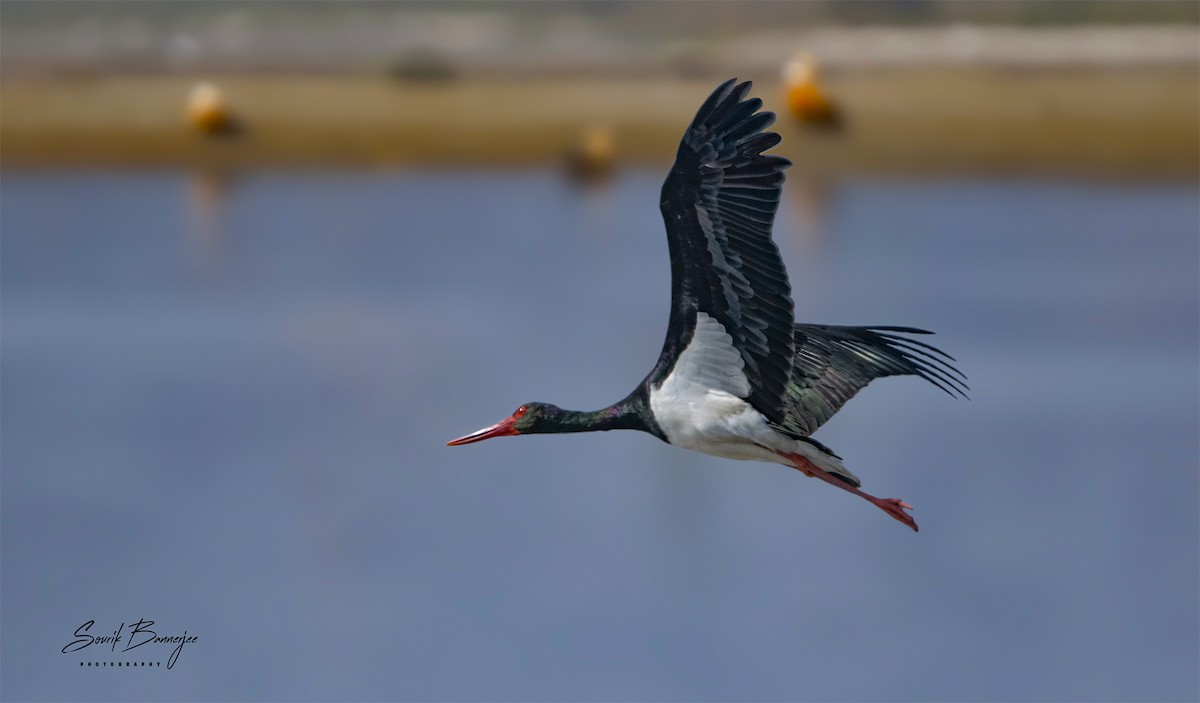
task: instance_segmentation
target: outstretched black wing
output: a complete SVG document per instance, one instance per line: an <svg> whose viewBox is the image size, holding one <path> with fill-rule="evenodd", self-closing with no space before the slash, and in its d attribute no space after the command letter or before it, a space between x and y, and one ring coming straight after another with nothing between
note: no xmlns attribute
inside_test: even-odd
<svg viewBox="0 0 1200 703"><path fill-rule="evenodd" d="M954 358L929 345L900 335L929 334L926 330L903 327L856 327L795 324L796 352L792 382L788 386L786 419L778 426L796 436L806 436L814 432L862 388L875 378L899 375L917 375L952 395L966 396L965 376L952 365Z"/></svg>
<svg viewBox="0 0 1200 703"><path fill-rule="evenodd" d="M659 381L670 371L671 364L692 337L698 313L704 313L724 326L742 360L750 391L747 400L770 420L783 421L785 414L785 395L792 370L794 313L786 271L770 234L788 159L761 153L781 141L777 134L762 131L775 121L773 112L757 112L763 103L758 98L743 99L752 84L732 79L722 84L704 103L682 139L675 162L663 186L660 206L666 224L672 269L672 311L667 337L656 371Z"/></svg>

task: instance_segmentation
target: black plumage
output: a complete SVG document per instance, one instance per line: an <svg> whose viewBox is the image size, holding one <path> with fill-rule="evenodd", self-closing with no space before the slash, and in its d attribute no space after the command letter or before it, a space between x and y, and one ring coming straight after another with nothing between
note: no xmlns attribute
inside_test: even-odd
<svg viewBox="0 0 1200 703"><path fill-rule="evenodd" d="M952 394L965 395L964 376L949 363L954 359L929 345L900 335L930 334L910 327L849 327L795 323L787 272L770 234L789 160L761 153L781 141L776 133L762 131L774 122L774 113L758 111L762 104L758 98L743 99L752 84L731 79L720 85L704 103L682 138L676 160L663 186L660 205L666 225L672 268L672 313L662 355L647 382L660 382L670 374L672 364L691 339L697 313L703 312L719 321L730 335L743 360L750 387L748 402L781 432L805 440L872 379L896 375L918 375ZM812 440L812 444L829 453L829 449Z"/></svg>
<svg viewBox="0 0 1200 703"><path fill-rule="evenodd" d="M907 327L863 327L833 326L797 323L794 332L795 354L792 377L787 390L786 418L777 428L794 436L805 437L814 432L860 390L876 378L900 375L915 375L925 379L952 395L966 396L965 378L952 364L953 358L932 346L900 335L931 334L924 330Z"/></svg>
<svg viewBox="0 0 1200 703"><path fill-rule="evenodd" d="M660 204L667 231L672 268L672 313L662 354L648 381L660 381L668 376L676 358L692 337L697 313L703 312L722 323L742 357L750 391L748 402L771 422L785 421L788 383L792 372L794 312L786 270L770 235L788 159L761 153L781 141L778 134L762 131L776 119L772 112L759 112L761 99L743 99L752 84L731 79L717 88L700 109L682 138L675 162L663 186Z"/></svg>

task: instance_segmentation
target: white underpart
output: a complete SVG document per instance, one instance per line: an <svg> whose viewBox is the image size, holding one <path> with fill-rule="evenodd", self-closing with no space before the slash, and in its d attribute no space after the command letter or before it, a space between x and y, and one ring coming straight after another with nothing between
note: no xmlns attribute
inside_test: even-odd
<svg viewBox="0 0 1200 703"><path fill-rule="evenodd" d="M764 418L744 399L750 396L750 386L744 371L744 363L722 323L700 311L693 337L678 358L671 372L659 386L650 388L649 401L655 419L671 444L690 450L731 459L763 461L791 465L780 453L800 454L825 470L837 473L847 472L839 461L806 442L792 439L772 429Z"/></svg>

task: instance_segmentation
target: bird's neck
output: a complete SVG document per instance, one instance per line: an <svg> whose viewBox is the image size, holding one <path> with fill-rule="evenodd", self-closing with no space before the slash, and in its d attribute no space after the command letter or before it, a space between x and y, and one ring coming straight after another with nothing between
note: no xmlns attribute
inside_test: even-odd
<svg viewBox="0 0 1200 703"><path fill-rule="evenodd" d="M592 411L564 411L558 422L557 432L575 432L602 431L623 429L630 430L638 430L661 436L649 412L648 404L639 389L627 397L603 409Z"/></svg>

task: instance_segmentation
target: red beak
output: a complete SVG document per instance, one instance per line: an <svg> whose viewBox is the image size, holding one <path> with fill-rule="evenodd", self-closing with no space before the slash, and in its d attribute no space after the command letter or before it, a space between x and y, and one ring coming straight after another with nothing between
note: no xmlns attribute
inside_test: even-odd
<svg viewBox="0 0 1200 703"><path fill-rule="evenodd" d="M509 417L495 424L454 440L447 443L447 446L457 446L476 442L495 437L516 435L521 433L515 428L516 418Z"/></svg>

